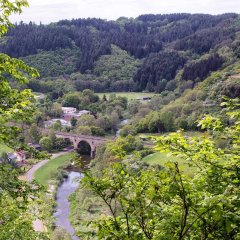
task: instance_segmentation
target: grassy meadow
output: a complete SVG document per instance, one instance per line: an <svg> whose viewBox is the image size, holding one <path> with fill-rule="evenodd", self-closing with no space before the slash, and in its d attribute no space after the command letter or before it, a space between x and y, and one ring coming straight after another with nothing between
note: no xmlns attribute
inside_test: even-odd
<svg viewBox="0 0 240 240"><path fill-rule="evenodd" d="M167 162L176 161L177 161L181 170L187 173L192 174L193 170L194 172L194 167L190 167L184 160L178 157L174 156L169 153L163 152L156 152L154 153L149 155L143 158L143 161L151 165L158 164L164 167L164 166ZM183 132L184 137L185 136L192 137L200 137L207 133L205 133L196 131L185 131L187 132ZM162 136L164 134L160 133L152 134L147 133L145 134L139 134L140 138L141 137Z"/></svg>
<svg viewBox="0 0 240 240"><path fill-rule="evenodd" d="M200 137L204 135L205 134L207 133L196 131L185 131L184 133L183 131L183 136L194 137ZM138 136L141 137L149 137L153 136L153 137L166 135L170 133L170 132L168 133L139 133Z"/></svg>
<svg viewBox="0 0 240 240"><path fill-rule="evenodd" d="M50 160L49 162L42 167L36 171L35 176L35 180L41 184L45 185L47 184L49 180L56 178L57 175L60 170L58 169L65 166L69 164L74 154L74 153L70 152L72 153L67 153L65 154Z"/></svg>
<svg viewBox="0 0 240 240"><path fill-rule="evenodd" d="M186 173L191 175L194 171L194 167L190 167L184 160L178 157L172 155L168 153L162 152L156 152L154 153L149 155L143 158L143 161L151 165L155 165L156 164L160 165L164 167L167 163L173 161L177 161L179 165L180 170L181 170Z"/></svg>
<svg viewBox="0 0 240 240"><path fill-rule="evenodd" d="M111 94L116 94L116 96L126 97L128 100L132 100L145 97L152 97L157 95L159 95L155 93L139 92L114 92L110 93L96 93L101 99L104 95L105 94L108 99Z"/></svg>

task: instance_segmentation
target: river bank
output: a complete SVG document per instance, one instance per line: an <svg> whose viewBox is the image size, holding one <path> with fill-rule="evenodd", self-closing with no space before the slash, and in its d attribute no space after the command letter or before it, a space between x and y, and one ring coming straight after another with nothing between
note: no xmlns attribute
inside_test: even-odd
<svg viewBox="0 0 240 240"><path fill-rule="evenodd" d="M55 225L63 229L70 235L73 240L78 240L81 238L78 238L75 234L74 228L72 226L69 219L70 203L68 199L71 194L75 192L79 185L79 181L83 176L82 174L78 172L70 171L67 178L64 178L62 182L58 187L56 195L56 199L57 205L55 209L55 211L53 215L56 220L55 221Z"/></svg>
<svg viewBox="0 0 240 240"><path fill-rule="evenodd" d="M53 215L55 219L54 224L57 227L62 229L70 235L73 240L78 240L79 238L75 235L75 231L73 226L72 225L72 221L70 221L70 210L72 206L72 202L69 200L72 199L72 195L76 193L74 192L79 189L79 187L80 181L83 176L83 170L86 169L91 161L91 157L89 156L81 156L81 158L80 162L74 162L66 168L64 170L67 174L59 183L55 193L55 200L57 204L56 208L54 209L54 213Z"/></svg>
<svg viewBox="0 0 240 240"><path fill-rule="evenodd" d="M61 178L61 174L62 170L71 164L71 161L74 156L74 152L62 152L57 154L56 154L45 164L40 168L35 171L34 176L35 180L39 183L43 185L48 186L49 185L49 181L54 180L60 180Z"/></svg>
<svg viewBox="0 0 240 240"><path fill-rule="evenodd" d="M71 166L73 157L75 153L73 152L60 152L62 153L55 154L53 158L44 164L34 172L34 179L40 184L45 186L47 190L46 192L42 194L41 199L41 212L44 212L43 221L42 225L47 226L43 228L50 232L51 238L55 233L55 229L56 225L55 219L53 218L55 211L58 206L57 198L59 198L58 190L62 183L67 179L66 177L68 173L65 169L70 166ZM40 224L39 220L33 223L37 226L34 227L36 230L39 229ZM63 234L67 233L67 231L63 231ZM68 201L67 199L66 197L66 201ZM68 236L68 234L65 235Z"/></svg>
<svg viewBox="0 0 240 240"><path fill-rule="evenodd" d="M91 157L82 156L80 162L73 162L74 152L62 152L57 154L56 154L49 160L44 160L34 166L25 174L25 178L29 181L35 180L46 187L47 190L41 197L42 204L38 214L37 214L40 218L33 222L35 230L40 232L49 231L51 236L55 236L55 233L59 234L59 228L61 233L62 234L66 234L68 240L70 236L74 240L80 240L78 236L87 231L94 231L95 229L90 228L85 225L85 221L90 219L95 220L104 213L103 209L105 205L102 203L90 193L87 193L79 187L79 181L83 176L81 172L88 167L91 160ZM42 216L38 215L43 212ZM80 193L82 197L78 197ZM43 221L38 220L43 218ZM80 200L84 197L83 201Z"/></svg>
<svg viewBox="0 0 240 240"><path fill-rule="evenodd" d="M91 224L89 226L89 222L94 222L99 220L104 216L108 215L109 214L103 201L96 196L89 190L79 187L78 187L76 191L72 194L71 194L69 198L70 204L70 214L69 216L71 224L73 227L77 235L82 238L86 237L86 233L91 235L91 240L97 240L96 236L96 230L95 226Z"/></svg>
<svg viewBox="0 0 240 240"><path fill-rule="evenodd" d="M50 162L48 161L53 161L59 157L66 154L66 152L62 152L54 154L53 154L50 160L46 159L39 162L31 167L21 178L22 179L30 182L35 179L35 175L37 171L41 169L47 164ZM51 201L54 195L54 191L55 189L54 185L49 185L48 193L47 196L42 196L42 200L44 204L45 203L43 208L45 208L46 204L49 204ZM34 222L33 220L33 226L36 232L46 232L47 230L46 225L42 220L38 219L37 218ZM48 199L47 201L45 200ZM44 170L40 170L42 171ZM48 215L47 213L46 215ZM45 220L46 222L46 219Z"/></svg>

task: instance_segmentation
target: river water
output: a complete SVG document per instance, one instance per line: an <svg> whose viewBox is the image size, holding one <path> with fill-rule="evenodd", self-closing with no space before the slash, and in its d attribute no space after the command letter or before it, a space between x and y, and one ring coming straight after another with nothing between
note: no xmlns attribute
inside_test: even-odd
<svg viewBox="0 0 240 240"><path fill-rule="evenodd" d="M70 202L68 201L68 197L74 192L75 192L79 185L79 181L83 176L80 172L70 171L68 177L69 178L64 178L64 180L60 186L58 188L56 198L57 205L55 213L54 212L55 222L56 226L60 227L65 230L71 235L73 240L81 240L75 234L74 230L69 220Z"/></svg>
<svg viewBox="0 0 240 240"><path fill-rule="evenodd" d="M62 183L59 186L57 190L56 199L57 205L55 213L53 215L55 218L55 225L63 229L72 236L72 240L80 240L80 238L75 235L75 232L69 220L70 203L68 200L69 196L76 191L79 185L79 181L83 176L82 172L80 174L81 169L77 169L79 170L69 170L68 178L64 178ZM81 159L83 164L82 169L87 168L87 167L91 160L90 156L82 156ZM116 136L118 136L122 127L130 122L127 118L126 120L121 121L120 125L119 123L119 128L116 134Z"/></svg>
<svg viewBox="0 0 240 240"><path fill-rule="evenodd" d="M120 132L123 126L127 125L129 123L129 119L124 119L126 120L121 121L118 126L118 128L116 132L116 136L117 138L120 134Z"/></svg>
<svg viewBox="0 0 240 240"><path fill-rule="evenodd" d="M68 200L69 196L76 191L79 185L79 181L83 176L83 174L79 172L83 169L81 169L76 170L70 170L68 176L68 178L64 178L62 183L59 186L57 190L56 199L57 205L56 210L53 216L55 217L55 225L63 229L72 236L72 240L80 240L80 238L75 235L75 232L69 220L70 203ZM82 156L81 160L83 164L82 168L87 168L91 160L90 156ZM116 136L118 136L120 131L123 126L129 123L129 119L125 119L127 120L123 120L119 125L119 128L116 134Z"/></svg>

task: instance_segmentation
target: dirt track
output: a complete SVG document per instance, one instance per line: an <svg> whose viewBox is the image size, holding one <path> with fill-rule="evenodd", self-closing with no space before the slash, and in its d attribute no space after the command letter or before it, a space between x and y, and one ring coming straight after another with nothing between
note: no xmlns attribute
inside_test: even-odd
<svg viewBox="0 0 240 240"><path fill-rule="evenodd" d="M48 160L43 160L38 163L34 165L33 166L30 170L25 173L24 178L24 179L28 181L32 181L34 179L34 175L37 170L43 166L48 162L50 161ZM51 159L53 159L64 154L66 154L66 152L62 152L54 154L51 157Z"/></svg>
<svg viewBox="0 0 240 240"><path fill-rule="evenodd" d="M34 177L35 172L40 168L46 164L49 160L42 160L42 161L33 166L24 176L27 181L32 181Z"/></svg>
<svg viewBox="0 0 240 240"><path fill-rule="evenodd" d="M23 177L25 180L30 182L34 179L34 175L36 171L50 161L51 160L43 160L33 166L29 171L27 171ZM36 219L33 223L34 230L38 232L45 232L46 230L42 221L38 219ZM51 159L53 159L61 155L66 154L66 152L59 152L61 153L53 154L51 157Z"/></svg>

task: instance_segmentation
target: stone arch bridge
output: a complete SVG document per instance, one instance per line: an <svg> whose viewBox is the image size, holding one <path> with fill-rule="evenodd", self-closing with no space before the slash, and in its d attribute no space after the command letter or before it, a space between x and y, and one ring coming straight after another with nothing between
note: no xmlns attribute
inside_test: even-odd
<svg viewBox="0 0 240 240"><path fill-rule="evenodd" d="M61 138L68 139L73 143L74 149L78 149L79 145L81 142L85 142L85 143L89 144L89 145L91 149L91 155L92 159L94 157L96 152L96 148L97 146L102 144L108 141L109 139L104 138L100 137L90 136L86 135L82 135L67 133L59 132L55 132L56 137Z"/></svg>

